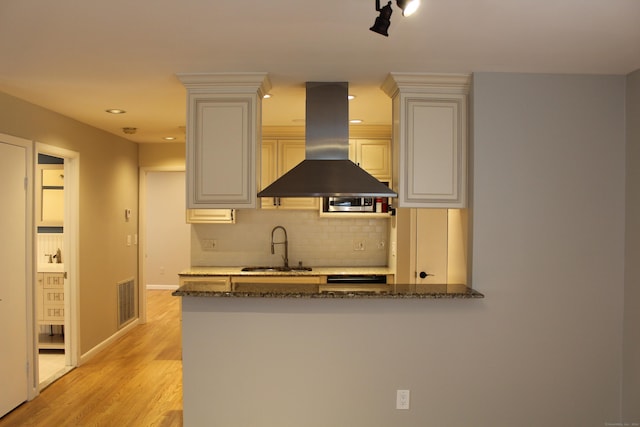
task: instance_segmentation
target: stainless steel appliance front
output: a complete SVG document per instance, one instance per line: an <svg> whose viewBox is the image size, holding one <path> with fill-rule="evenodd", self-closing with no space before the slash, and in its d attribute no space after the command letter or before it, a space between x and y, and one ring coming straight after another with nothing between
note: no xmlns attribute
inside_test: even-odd
<svg viewBox="0 0 640 427"><path fill-rule="evenodd" d="M375 212L375 199L372 197L364 197L336 196L334 197L325 197L323 200L323 210L326 212Z"/></svg>

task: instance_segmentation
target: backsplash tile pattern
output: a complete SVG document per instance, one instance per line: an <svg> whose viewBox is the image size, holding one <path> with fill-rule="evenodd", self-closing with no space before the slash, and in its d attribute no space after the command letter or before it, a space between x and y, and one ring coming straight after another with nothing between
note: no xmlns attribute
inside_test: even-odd
<svg viewBox="0 0 640 427"><path fill-rule="evenodd" d="M275 245L275 255L270 254L271 230L279 224L286 228L289 242L289 265L297 265L300 260L307 266L383 266L387 264L387 253L389 233L389 220L382 218L371 219L365 218L322 218L314 211L238 210L236 224L192 224L191 253L191 266L200 266L282 265L283 245ZM214 250L204 250L202 242L206 239L216 240ZM364 242L365 251L354 251L354 242ZM282 241L284 236L281 230L277 230L275 236L276 243Z"/></svg>
<svg viewBox="0 0 640 427"><path fill-rule="evenodd" d="M63 234L55 233L37 233L37 264L45 264L49 262L49 258L48 254L55 255L58 249L60 249L62 254L62 260L64 263L65 257L64 259ZM55 257L52 262L57 263Z"/></svg>

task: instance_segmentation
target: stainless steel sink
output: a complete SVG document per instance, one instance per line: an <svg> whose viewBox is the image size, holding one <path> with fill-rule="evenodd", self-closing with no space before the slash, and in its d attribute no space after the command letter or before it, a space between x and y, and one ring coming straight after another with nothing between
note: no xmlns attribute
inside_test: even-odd
<svg viewBox="0 0 640 427"><path fill-rule="evenodd" d="M254 266L250 267L245 267L241 269L241 271L248 272L291 272L308 271L312 271L311 267L296 266L296 267L272 266Z"/></svg>

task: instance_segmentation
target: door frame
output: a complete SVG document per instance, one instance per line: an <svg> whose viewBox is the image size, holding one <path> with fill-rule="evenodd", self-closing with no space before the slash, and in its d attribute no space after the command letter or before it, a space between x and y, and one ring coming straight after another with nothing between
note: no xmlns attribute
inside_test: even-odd
<svg viewBox="0 0 640 427"><path fill-rule="evenodd" d="M65 366L72 368L78 366L80 359L80 322L79 299L79 274L80 270L79 259L80 248L79 237L79 205L80 153L36 141L36 148L34 154L34 170L37 166L37 154L46 154L64 159L65 190L64 195L64 226L63 243L66 254L64 258L65 270L67 277L64 282L65 302ZM34 317L34 358L38 358L37 337L38 325ZM36 389L38 386L38 375L34 378ZM37 236L34 221L34 241ZM35 258L36 249L34 245L33 253ZM36 272L37 264L32 267Z"/></svg>

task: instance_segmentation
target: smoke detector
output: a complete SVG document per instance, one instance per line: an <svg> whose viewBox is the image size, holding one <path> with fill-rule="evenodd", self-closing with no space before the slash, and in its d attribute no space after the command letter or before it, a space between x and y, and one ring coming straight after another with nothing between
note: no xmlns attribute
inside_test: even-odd
<svg viewBox="0 0 640 427"><path fill-rule="evenodd" d="M133 127L123 127L122 129L125 134L135 134L137 132L137 128Z"/></svg>

